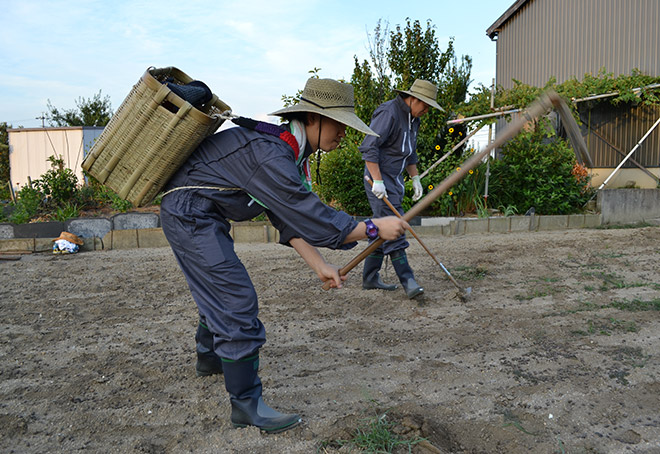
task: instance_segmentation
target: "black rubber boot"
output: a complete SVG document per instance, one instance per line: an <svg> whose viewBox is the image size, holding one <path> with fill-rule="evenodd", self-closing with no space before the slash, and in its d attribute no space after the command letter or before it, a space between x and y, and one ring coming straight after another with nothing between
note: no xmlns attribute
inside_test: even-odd
<svg viewBox="0 0 660 454"><path fill-rule="evenodd" d="M213 345L213 335L204 324L200 321L197 330L195 338L196 342L196 351L197 355L196 372L198 377L219 374L223 373L222 363L220 357L214 352Z"/></svg>
<svg viewBox="0 0 660 454"><path fill-rule="evenodd" d="M262 384L258 374L259 354L236 361L223 358L222 360L225 377L225 386L230 395L230 400L232 408L231 421L235 427L255 426L268 433L279 433L294 427L301 422L301 417L296 414L282 414L266 405L262 398Z"/></svg>
<svg viewBox="0 0 660 454"><path fill-rule="evenodd" d="M415 280L413 272L408 262L405 249L400 249L390 253L391 261L399 279L408 297L411 299L423 294L424 290Z"/></svg>
<svg viewBox="0 0 660 454"><path fill-rule="evenodd" d="M384 258L382 254L375 253L368 256L364 261L363 276L363 289L380 289L390 291L395 290L398 286L395 284L392 285L383 283L379 273Z"/></svg>

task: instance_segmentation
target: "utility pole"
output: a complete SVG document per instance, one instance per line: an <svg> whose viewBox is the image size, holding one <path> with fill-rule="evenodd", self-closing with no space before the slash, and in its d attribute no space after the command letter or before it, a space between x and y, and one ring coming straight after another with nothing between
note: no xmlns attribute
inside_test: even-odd
<svg viewBox="0 0 660 454"><path fill-rule="evenodd" d="M45 116L43 112L42 111L42 115L38 117L34 118L42 121L42 128L45 128L45 124L44 121L46 117Z"/></svg>

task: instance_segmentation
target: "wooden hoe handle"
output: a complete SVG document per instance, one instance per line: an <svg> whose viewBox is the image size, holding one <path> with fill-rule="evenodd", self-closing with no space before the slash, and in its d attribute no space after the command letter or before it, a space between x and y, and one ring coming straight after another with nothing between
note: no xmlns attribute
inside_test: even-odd
<svg viewBox="0 0 660 454"><path fill-rule="evenodd" d="M520 132L527 123L534 120L553 108L561 99L554 90L547 90L533 103L517 119L510 123L494 141L480 152L474 155L467 160L458 168L402 216L404 220L409 221L420 214L436 200L465 177L469 172L480 164L484 158L490 154L492 150L499 148L506 142ZM338 271L341 277L347 274L382 244L386 241L380 237ZM331 284L329 280L323 284L323 290L329 290Z"/></svg>

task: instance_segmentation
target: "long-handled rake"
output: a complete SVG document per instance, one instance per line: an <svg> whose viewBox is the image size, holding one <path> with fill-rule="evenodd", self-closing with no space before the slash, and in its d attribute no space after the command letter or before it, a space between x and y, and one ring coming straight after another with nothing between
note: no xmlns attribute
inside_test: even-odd
<svg viewBox="0 0 660 454"><path fill-rule="evenodd" d="M448 270L435 256L418 236L411 226L409 226L408 230L435 262L439 265L459 291L457 295L461 301L466 302L468 299L472 291L472 287L463 288L454 278ZM385 195L382 199L396 216L403 219L403 217L391 203ZM365 175L365 179L369 184L373 186L373 181L369 177Z"/></svg>

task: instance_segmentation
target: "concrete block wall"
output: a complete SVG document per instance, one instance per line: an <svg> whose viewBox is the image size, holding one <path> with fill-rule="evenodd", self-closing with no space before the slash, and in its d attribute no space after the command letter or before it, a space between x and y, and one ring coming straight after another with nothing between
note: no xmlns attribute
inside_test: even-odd
<svg viewBox="0 0 660 454"><path fill-rule="evenodd" d="M52 250L52 240L65 230L75 234L83 239L82 251L113 249L122 249L160 247L168 247L169 245L160 226L159 216L151 213L134 213L123 215L118 219L95 218L70 220L65 223L40 223L32 224L27 227L10 224L0 224L0 252L15 251L44 252ZM601 214L580 214L576 215L544 216L525 216L474 218L419 218L413 225L416 232L421 235L445 236L493 233L507 233L529 231L544 231L589 228L594 228L603 224ZM279 241L279 232L268 222L237 222L232 224L231 235L236 243L258 242L265 243Z"/></svg>
<svg viewBox="0 0 660 454"><path fill-rule="evenodd" d="M597 206L602 215L602 225L631 224L649 221L660 218L660 189L603 189L598 193L597 202Z"/></svg>

